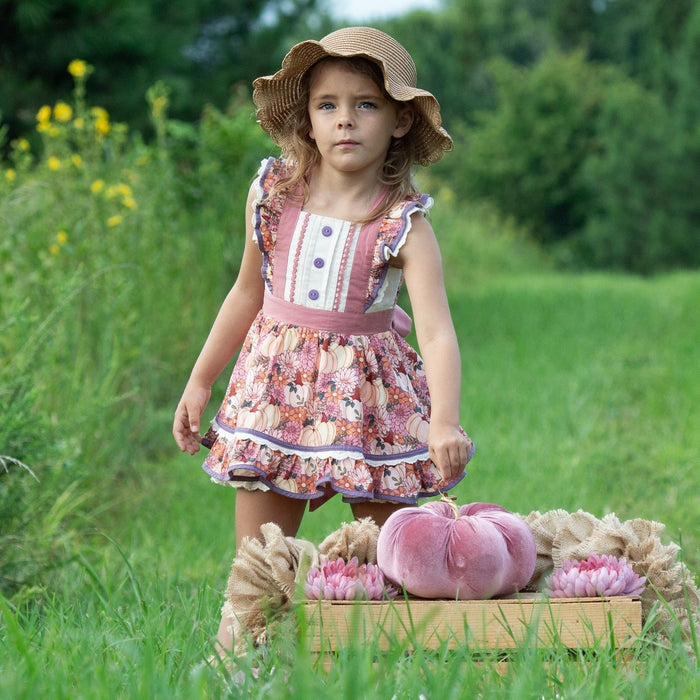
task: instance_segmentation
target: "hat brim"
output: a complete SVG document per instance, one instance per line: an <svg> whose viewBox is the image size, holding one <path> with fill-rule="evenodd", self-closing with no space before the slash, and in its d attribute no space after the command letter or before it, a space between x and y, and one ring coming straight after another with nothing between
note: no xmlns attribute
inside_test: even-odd
<svg viewBox="0 0 700 700"><path fill-rule="evenodd" d="M411 102L415 108L414 122L409 133L415 144L414 152L417 164L427 165L440 159L445 152L452 149L452 139L441 125L440 107L436 98L428 91L391 79L391 72L382 59L353 46L332 49L315 40L307 40L293 47L285 57L280 70L274 74L257 78L253 83L253 100L257 108L257 118L262 128L269 133L274 141L283 149L290 143L292 136L289 117L296 109L300 98L303 77L311 67L326 57L363 57L377 64L381 69L387 93L398 102Z"/></svg>

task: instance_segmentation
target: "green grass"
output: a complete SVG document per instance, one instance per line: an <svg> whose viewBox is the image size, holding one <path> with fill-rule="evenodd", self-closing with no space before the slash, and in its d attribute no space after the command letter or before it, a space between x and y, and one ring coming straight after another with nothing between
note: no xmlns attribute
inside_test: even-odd
<svg viewBox="0 0 700 700"><path fill-rule="evenodd" d="M64 574L54 594L37 601L16 615L3 603L3 652L0 658L0 695L10 698L196 698L249 696L262 698L353 697L382 698L551 697L695 698L698 690L697 669L676 640L662 649L651 634L621 657L600 638L589 651L572 652L556 644L549 648L526 644L503 659L475 648L420 650L408 655L398 642L382 653L374 643L342 649L328 670L309 652L303 637L288 627L271 643L265 660L254 654L234 668L238 684L231 689L227 676L201 664L211 650L210 636L217 623L221 576L228 563L221 560L230 512L216 494L224 489L200 488L184 460L172 463L172 485L164 489L149 488L138 502L151 507L134 520L130 533L121 531L121 546L105 538L98 562L76 561ZM183 484L191 484L190 513L177 500ZM207 507L192 507L194 501L207 501ZM252 668L259 667L259 679L254 679Z"/></svg>
<svg viewBox="0 0 700 700"><path fill-rule="evenodd" d="M459 296L455 305L463 339L464 390L463 419L478 447L469 479L460 490L460 496L497 501L513 510L584 509L599 515L613 511L622 519L638 517L666 522L670 537L682 532L688 560L697 566L700 507L691 494L698 493L700 427L698 366L700 289L696 275L674 275L654 280L591 275L577 277L552 274L499 280Z"/></svg>
<svg viewBox="0 0 700 700"><path fill-rule="evenodd" d="M464 356L464 421L478 445L468 478L455 490L460 501L491 500L517 511L582 508L598 515L613 510L622 518L642 517L666 522L671 539L682 530L685 559L697 571L698 481L697 379L692 371L697 329L692 322L700 288L698 275L677 275L646 281L621 277L541 275L496 280L454 292L453 300ZM233 547L233 492L210 484L195 459L179 455L153 463L136 460L114 508L93 520L98 531L44 593L12 615L5 611L0 662L0 690L8 697L223 697L227 691L221 675L199 664L209 652ZM601 639L593 653L524 645L503 664L478 649L419 651L407 657L398 643L383 655L374 647L344 650L326 672L307 651L301 638L289 631L273 642L266 660L242 662L242 684L230 693L261 697L355 696L360 688L364 697L558 697L695 698L698 690L697 668L675 639L667 649L650 632L622 659ZM317 543L351 514L339 500L306 517L300 535ZM251 664L261 663L261 679L251 678Z"/></svg>
<svg viewBox="0 0 700 700"><path fill-rule="evenodd" d="M197 459L177 454L170 433L172 410L219 303L234 276L241 243L240 199L262 148L246 105L226 116L211 112L198 131L158 121L159 142L149 147L124 137L81 141L81 165L70 159L76 136L60 123L33 161L15 144L11 175L0 178L0 278L3 282L0 327L0 454L28 465L40 481L10 460L0 476L0 698L350 697L395 698L694 698L699 696L697 667L676 638L666 642L646 632L623 660L602 638L589 653L524 644L504 663L476 648L406 652L401 643L380 654L375 644L345 649L327 671L312 657L294 620L271 642L267 658L241 661L241 684L228 691L225 679L201 662L209 655L234 548L233 491L210 484ZM663 521L666 539L682 542L684 559L692 572L699 571L700 376L698 372L700 273L690 272L645 279L619 275L557 274L521 233L486 207L462 207L438 183L434 225L442 244L451 303L462 350L463 380L462 421L478 448L467 477L453 492L460 502L492 501L519 513L557 508ZM348 507L335 499L304 519L300 536L318 543L351 514ZM98 178L113 186L129 182L137 208L90 188ZM46 156L60 157L61 171L50 171ZM260 679L252 678L251 666L261 663ZM124 218L113 226L106 221L119 213ZM226 384L222 378L212 411Z"/></svg>

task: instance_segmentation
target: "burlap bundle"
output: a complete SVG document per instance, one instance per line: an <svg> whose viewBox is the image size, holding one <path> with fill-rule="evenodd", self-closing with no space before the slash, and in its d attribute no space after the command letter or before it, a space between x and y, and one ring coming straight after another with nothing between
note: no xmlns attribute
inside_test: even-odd
<svg viewBox="0 0 700 700"><path fill-rule="evenodd" d="M313 544L304 540L284 536L281 529L275 523L267 523L261 526L262 540L249 538L243 541L233 562L227 586L222 614L230 620L235 654L240 656L246 652L249 637L255 646L264 643L268 619L287 609L296 589L298 575L318 561L318 553Z"/></svg>
<svg viewBox="0 0 700 700"><path fill-rule="evenodd" d="M318 549L309 541L284 536L281 529L275 523L267 523L261 526L262 540L250 538L243 541L233 562L227 586L222 614L231 621L230 631L233 639L233 650L236 657L245 654L250 640L254 646L264 644L269 624L289 609L297 588L303 581L309 568L319 563L319 554L335 559L342 557L347 561L355 555L361 563L368 562L376 563L376 545L379 529L369 517L352 523L345 523L322 542Z"/></svg>
<svg viewBox="0 0 700 700"><path fill-rule="evenodd" d="M346 562L353 557L357 557L360 564L365 563L376 564L377 544L379 533L379 528L370 517L348 523L343 523L341 527L326 538L319 546L319 553L332 561L342 557Z"/></svg>
<svg viewBox="0 0 700 700"><path fill-rule="evenodd" d="M660 602L653 617L651 627L664 636L668 636L673 628L679 628L688 646L692 639L693 627L697 629L698 621L697 613L700 596L689 571L678 559L679 547L673 543L663 545L659 536L665 526L658 522L636 519L621 522L613 513L600 519L581 510L571 514L563 510L554 510L542 514L536 510L521 518L529 525L535 536L537 551L536 568L527 588L533 590L540 589L544 575L554 568L560 568L567 559L586 559L590 553L625 557L636 573L647 578L647 585L641 597L643 617L647 620L655 604Z"/></svg>

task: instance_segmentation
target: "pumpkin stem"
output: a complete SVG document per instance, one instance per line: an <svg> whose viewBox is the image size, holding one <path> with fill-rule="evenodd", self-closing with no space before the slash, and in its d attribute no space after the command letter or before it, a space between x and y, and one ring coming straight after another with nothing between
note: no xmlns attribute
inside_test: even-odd
<svg viewBox="0 0 700 700"><path fill-rule="evenodd" d="M441 501L446 502L452 509L455 515L455 518L459 518L461 514L457 505L456 504L456 496L450 496L445 493L441 493Z"/></svg>

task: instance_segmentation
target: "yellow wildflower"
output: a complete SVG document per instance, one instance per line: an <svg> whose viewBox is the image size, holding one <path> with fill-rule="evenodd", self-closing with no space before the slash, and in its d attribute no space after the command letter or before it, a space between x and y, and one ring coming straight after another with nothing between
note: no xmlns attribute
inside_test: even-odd
<svg viewBox="0 0 700 700"><path fill-rule="evenodd" d="M107 225L110 227L114 227L119 225L123 220L123 216L119 215L113 215L107 219Z"/></svg>
<svg viewBox="0 0 700 700"><path fill-rule="evenodd" d="M95 122L95 128L99 135L105 136L105 135L109 134L111 127L108 119L104 118L98 118Z"/></svg>
<svg viewBox="0 0 700 700"><path fill-rule="evenodd" d="M93 194L99 194L104 188L106 182L102 179L97 179L91 184L90 189Z"/></svg>
<svg viewBox="0 0 700 700"><path fill-rule="evenodd" d="M47 164L50 170L55 171L59 170L61 166L61 161L56 156L52 156L47 159Z"/></svg>
<svg viewBox="0 0 700 700"><path fill-rule="evenodd" d="M60 230L57 234L56 239L59 245L62 246L66 244L68 239L68 236L65 230Z"/></svg>
<svg viewBox="0 0 700 700"><path fill-rule="evenodd" d="M5 177L7 181L11 183L15 181L16 177L16 172L14 169L10 168L6 170L5 171Z"/></svg>
<svg viewBox="0 0 700 700"><path fill-rule="evenodd" d="M82 167L83 163L83 161L82 157L78 154L72 154L71 156L71 160L72 164L76 167Z"/></svg>
<svg viewBox="0 0 700 700"><path fill-rule="evenodd" d="M69 63L68 67L68 71L72 76L77 77L81 77L85 76L88 68L88 64L83 60L78 59L74 59Z"/></svg>
<svg viewBox="0 0 700 700"><path fill-rule="evenodd" d="M127 184L123 183L118 183L116 187L117 192L125 197L133 196L132 188Z"/></svg>
<svg viewBox="0 0 700 700"><path fill-rule="evenodd" d="M137 205L135 199L131 196L125 196L122 201L123 205L127 208L133 210L137 209Z"/></svg>
<svg viewBox="0 0 700 700"><path fill-rule="evenodd" d="M114 198L119 194L117 186L113 185L111 185L106 189L105 194L105 195L108 199L112 199Z"/></svg>
<svg viewBox="0 0 700 700"><path fill-rule="evenodd" d="M51 255L55 256L59 254L60 250L60 248L58 244L51 244L49 247L49 251Z"/></svg>
<svg viewBox="0 0 700 700"><path fill-rule="evenodd" d="M40 132L49 131L55 128L50 121L51 117L51 108L47 105L43 105L39 110L36 115L37 125L36 129Z"/></svg>
<svg viewBox="0 0 700 700"><path fill-rule="evenodd" d="M54 107L54 116L57 121L61 123L67 123L72 119L73 113L72 107L68 104L59 100Z"/></svg>
<svg viewBox="0 0 700 700"><path fill-rule="evenodd" d="M84 119L81 117L77 117L73 122L73 126L78 130L82 130L84 127Z"/></svg>
<svg viewBox="0 0 700 700"><path fill-rule="evenodd" d="M94 126L99 136L104 136L110 133L111 128L108 111L101 107L91 107L91 113L95 120Z"/></svg>
<svg viewBox="0 0 700 700"><path fill-rule="evenodd" d="M28 152L30 149L30 145L29 141L25 138L20 138L15 141L17 149L24 152Z"/></svg>
<svg viewBox="0 0 700 700"><path fill-rule="evenodd" d="M36 115L36 119L40 124L44 124L50 121L51 115L51 108L47 105L43 105L39 110Z"/></svg>

